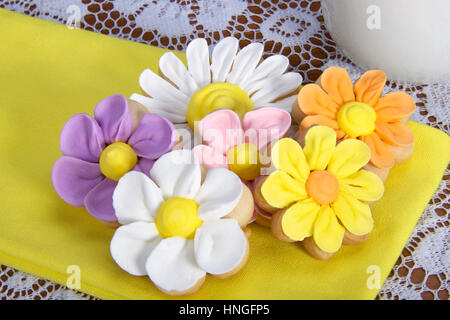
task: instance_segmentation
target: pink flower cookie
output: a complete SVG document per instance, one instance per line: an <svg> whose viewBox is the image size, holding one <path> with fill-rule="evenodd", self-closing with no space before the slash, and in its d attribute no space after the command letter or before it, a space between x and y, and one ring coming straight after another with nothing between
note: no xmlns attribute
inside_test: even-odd
<svg viewBox="0 0 450 320"><path fill-rule="evenodd" d="M202 165L207 168L220 167L228 168L239 176L242 180L251 181L260 176L265 163L263 163L263 155L267 155L267 148L271 142L276 141L285 136L291 124L291 118L288 112L277 108L267 107L245 113L241 120L238 114L231 110L224 109L213 112L204 117L199 123L198 130L204 144L196 146L193 150L199 158Z"/></svg>

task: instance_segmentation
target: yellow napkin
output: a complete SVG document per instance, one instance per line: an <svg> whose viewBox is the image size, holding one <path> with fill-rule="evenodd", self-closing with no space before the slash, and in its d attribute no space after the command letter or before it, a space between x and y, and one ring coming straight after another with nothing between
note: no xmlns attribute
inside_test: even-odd
<svg viewBox="0 0 450 320"><path fill-rule="evenodd" d="M0 9L0 168L1 172L0 195L0 262L32 274L64 284L74 279L73 265L80 267L81 291L103 298L160 299L172 298L158 291L147 277L134 277L121 270L110 257L109 244L114 230L101 225L82 208L75 208L63 202L53 190L50 177L51 167L59 155L59 134L64 123L74 114L84 112L91 114L96 103L104 97L117 93L127 96L138 91L138 76L147 66L156 71L159 57L165 50L80 30L71 30L65 26L28 17ZM238 274L225 280L208 277L204 286L189 299L370 299L374 298L402 250L417 221L437 187L450 158L450 138L443 132L415 123L409 123L416 137L416 150L409 162L394 167L387 182L385 197L373 207L375 227L368 240L360 245L345 247L329 261L317 261L307 255L299 245L277 241L268 230L256 225L251 225L252 233L250 240L251 253L248 265Z"/></svg>

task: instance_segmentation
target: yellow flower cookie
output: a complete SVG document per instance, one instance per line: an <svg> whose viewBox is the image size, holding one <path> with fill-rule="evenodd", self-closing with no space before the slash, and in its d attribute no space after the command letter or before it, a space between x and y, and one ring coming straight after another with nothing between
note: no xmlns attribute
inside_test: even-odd
<svg viewBox="0 0 450 320"><path fill-rule="evenodd" d="M342 244L351 244L363 241L374 227L369 203L381 198L384 191L383 182L377 175L362 168L369 162L371 155L369 147L362 141L355 139L346 139L336 145L336 134L333 129L323 126L313 126L306 134L303 149L298 142L289 138L280 139L272 149L271 156L272 162L276 170L258 185L256 192L262 197L255 197L257 205L275 212L271 220L271 230L276 237L283 241L304 241L305 248L310 254L319 259L327 259L340 249Z"/></svg>

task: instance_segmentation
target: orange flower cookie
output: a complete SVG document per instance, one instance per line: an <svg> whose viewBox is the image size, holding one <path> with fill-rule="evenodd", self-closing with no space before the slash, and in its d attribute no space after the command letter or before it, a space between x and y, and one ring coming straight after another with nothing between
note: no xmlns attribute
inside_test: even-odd
<svg viewBox="0 0 450 320"><path fill-rule="evenodd" d="M370 159L370 148L362 141L355 139L346 139L336 144L336 132L327 126L314 126L306 133L304 149L296 140L288 138L281 139L272 148L271 159L276 170L255 186L255 200L257 205L273 214L270 224L272 233L279 239L287 242L302 241L306 250L316 259L328 259L343 245L355 244L364 241L373 228L373 221L369 204L381 198L384 191L383 181L375 173L362 169Z"/></svg>
<svg viewBox="0 0 450 320"><path fill-rule="evenodd" d="M352 138L358 139L365 142L371 150L370 162L366 168L380 175L384 180L387 176L390 168L397 162L406 161L411 155L413 151L414 135L406 125L408 119L415 109L415 103L412 97L404 92L393 92L381 97L386 80L386 74L380 70L370 70L366 72L353 84L346 70L338 67L329 67L323 73L315 84L306 84L299 93L297 102L293 104L292 113L293 117L300 125L295 139L300 141L308 129L315 125L325 125L335 130L338 140Z"/></svg>

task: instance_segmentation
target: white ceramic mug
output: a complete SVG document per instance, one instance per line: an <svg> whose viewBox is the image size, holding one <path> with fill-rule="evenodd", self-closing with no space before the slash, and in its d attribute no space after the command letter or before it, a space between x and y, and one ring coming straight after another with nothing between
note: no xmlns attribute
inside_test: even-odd
<svg viewBox="0 0 450 320"><path fill-rule="evenodd" d="M366 69L383 69L387 74L389 79L395 80L427 83L446 80L450 80L450 0L322 0L322 10L328 30L337 44L354 63Z"/></svg>

